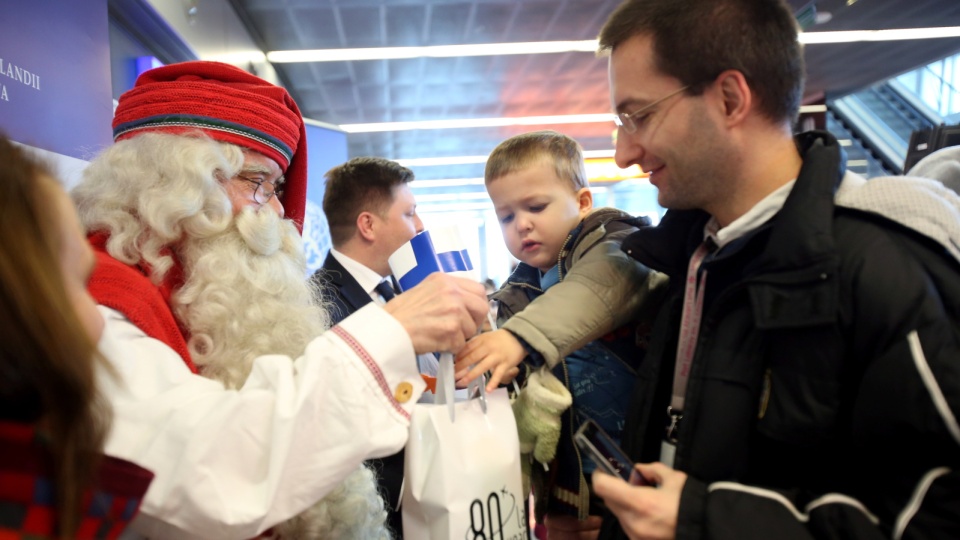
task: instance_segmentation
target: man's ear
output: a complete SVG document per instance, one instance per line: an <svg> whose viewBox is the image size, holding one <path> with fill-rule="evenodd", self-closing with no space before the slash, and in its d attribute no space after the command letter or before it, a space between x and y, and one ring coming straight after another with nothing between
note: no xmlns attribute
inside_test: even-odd
<svg viewBox="0 0 960 540"><path fill-rule="evenodd" d="M593 208L593 200L592 193L589 187L583 187L576 193L579 206L579 216L582 220Z"/></svg>
<svg viewBox="0 0 960 540"><path fill-rule="evenodd" d="M740 124L753 109L753 92L742 72L735 70L726 70L717 77L715 83L722 99L724 116L728 125Z"/></svg>
<svg viewBox="0 0 960 540"><path fill-rule="evenodd" d="M375 229L376 221L377 217L373 213L365 211L359 214L356 222L358 235L362 238L368 241L374 241L376 236Z"/></svg>

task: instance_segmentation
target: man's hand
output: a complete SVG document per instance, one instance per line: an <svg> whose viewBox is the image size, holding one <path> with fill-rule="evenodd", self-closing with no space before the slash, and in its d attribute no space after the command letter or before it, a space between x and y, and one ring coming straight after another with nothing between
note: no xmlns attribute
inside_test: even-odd
<svg viewBox="0 0 960 540"><path fill-rule="evenodd" d="M475 335L480 323L485 317L489 309L483 285L470 279L452 276L437 272L429 276L416 286L393 299L384 306L385 310L400 322L409 335L417 354L436 352L456 352L464 345L466 339Z"/></svg>
<svg viewBox="0 0 960 540"><path fill-rule="evenodd" d="M667 540L675 538L681 493L687 478L686 474L672 469L661 463L635 464L630 485L617 477L598 471L593 472L592 480L595 493L602 498L607 506L617 518L623 530L631 540Z"/></svg>
<svg viewBox="0 0 960 540"><path fill-rule="evenodd" d="M510 382L519 372L518 366L526 354L524 348L512 333L502 328L496 331L483 333L467 342L457 355L455 363L455 372L457 379L457 385L463 387L487 371L492 371L491 377L487 385L487 392L493 392L501 382Z"/></svg>

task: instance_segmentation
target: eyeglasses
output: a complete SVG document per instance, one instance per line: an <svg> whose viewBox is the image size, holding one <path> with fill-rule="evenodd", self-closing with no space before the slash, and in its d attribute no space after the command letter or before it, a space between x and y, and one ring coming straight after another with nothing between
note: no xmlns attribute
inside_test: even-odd
<svg viewBox="0 0 960 540"><path fill-rule="evenodd" d="M253 187L254 193L254 198L257 203L263 205L267 204L273 196L281 197L283 193L282 188L277 188L275 184L283 181L282 175L276 182L269 182L265 180L256 180L239 175L234 178L256 185Z"/></svg>
<svg viewBox="0 0 960 540"><path fill-rule="evenodd" d="M614 117L614 122L617 126L622 128L628 133L636 133L644 123L648 115L641 116L655 106L672 97L688 89L691 85L686 85L647 105L631 113L617 113Z"/></svg>

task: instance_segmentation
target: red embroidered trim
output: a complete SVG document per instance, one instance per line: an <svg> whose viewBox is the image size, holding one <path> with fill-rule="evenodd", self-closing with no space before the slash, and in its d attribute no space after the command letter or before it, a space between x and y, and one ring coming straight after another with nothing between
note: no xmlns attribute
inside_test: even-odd
<svg viewBox="0 0 960 540"><path fill-rule="evenodd" d="M361 344L349 333L340 326L336 325L330 330L347 343L366 365L376 380L381 389L395 409L408 420L410 420L410 414L400 406L391 392L386 380L379 366Z"/></svg>

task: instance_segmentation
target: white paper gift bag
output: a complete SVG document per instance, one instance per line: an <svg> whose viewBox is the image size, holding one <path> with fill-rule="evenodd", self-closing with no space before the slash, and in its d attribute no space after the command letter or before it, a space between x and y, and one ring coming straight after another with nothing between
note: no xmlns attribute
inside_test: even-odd
<svg viewBox="0 0 960 540"><path fill-rule="evenodd" d="M486 394L486 412L480 397L454 403L454 419L450 415L446 404L416 404L411 419L410 438L406 447L405 478L402 509L404 537L413 540L485 539L490 540L527 540L528 532L520 472L520 453L515 421L505 388Z"/></svg>
<svg viewBox="0 0 960 540"><path fill-rule="evenodd" d="M439 358L435 403L417 403L411 416L410 436L405 451L404 483L402 499L403 533L408 540L527 540L528 532L521 478L519 444L516 424L506 391L501 389L487 395L484 390L485 381L481 378L467 390L454 391L453 355L443 352ZM390 268L403 290L410 289L431 273L438 271L478 279L469 255L457 228L440 228L422 232L400 248L389 259ZM464 399L469 395L478 395L472 399Z"/></svg>

